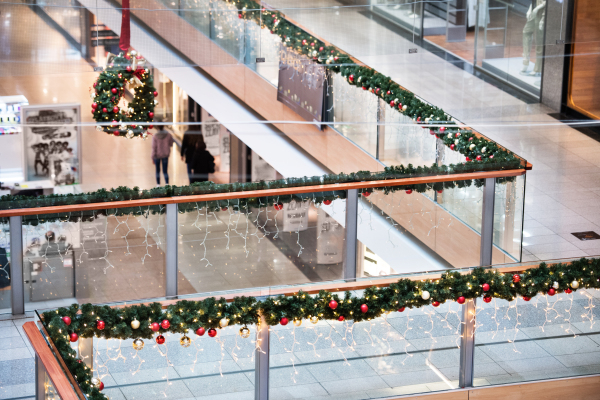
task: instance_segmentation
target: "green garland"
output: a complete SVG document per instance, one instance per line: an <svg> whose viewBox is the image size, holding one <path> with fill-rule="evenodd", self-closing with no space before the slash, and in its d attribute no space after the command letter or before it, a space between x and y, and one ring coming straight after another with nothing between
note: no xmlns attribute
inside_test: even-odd
<svg viewBox="0 0 600 400"><path fill-rule="evenodd" d="M328 45L286 19L283 13L262 8L260 4L252 0L225 0L225 2L233 5L237 8L239 18L253 21L273 34L279 36L280 40L288 47L320 64L324 64L332 72L341 73L348 83L370 92L382 99L394 109L427 128L427 125L447 125L428 129L429 133L443 139L445 144L464 155L468 160L475 162L490 158L505 161L510 161L517 158L514 154L500 147L496 143L485 138L477 138L472 131L458 128L453 118L441 109L430 104L420 99L413 93L403 88L389 77L376 71L369 67L356 64L349 55L341 51L337 47ZM446 135L452 135L451 139Z"/></svg>
<svg viewBox="0 0 600 400"><path fill-rule="evenodd" d="M97 129L116 136L123 136L129 138L138 137L147 138L146 130L152 128L151 124L142 126L135 124L152 122L154 115L156 90L153 84L153 78L148 69L143 67L144 60L139 56L120 53L106 67L100 74L94 86L92 109L93 118L98 122L102 123L113 122L110 126L98 126ZM134 99L130 102L126 110L119 109L118 104L124 93L126 82L133 84L138 79L139 83L134 92Z"/></svg>
<svg viewBox="0 0 600 400"><path fill-rule="evenodd" d="M476 268L464 275L456 271L443 273L439 280L414 281L409 279L402 279L386 288L373 287L365 289L363 297L356 297L347 291L342 299L338 294L322 291L315 297L301 291L292 296L279 296L259 301L252 297L236 297L230 304L224 299L207 298L201 301L181 300L163 310L160 303L119 308L90 304L76 305L42 313L43 323L71 373L89 399L102 400L106 398L99 390L91 385L92 372L76 355L70 345L69 334L75 333L82 338L98 337L108 339L152 339L154 334L148 325L168 320L170 325L166 330L159 326L158 333L186 333L200 328L220 330L220 320L228 319L231 324L247 326L257 324L260 313L264 316L267 324L272 326L282 323L316 318L320 320L351 320L358 322L379 317L384 313L430 305L437 306L447 301L456 301L460 303L483 296L486 303L495 298L511 301L520 296L527 301L538 294L552 295L562 292L570 293L578 288L600 288L600 259L589 259L583 258L568 264L561 263L548 266L544 263L521 274L504 274L492 269ZM133 330L131 324L133 320L141 321L139 328ZM98 329L96 321L104 321L104 329ZM71 321L68 327L62 317L69 317ZM332 300L338 303L334 310L330 304Z"/></svg>
<svg viewBox="0 0 600 400"><path fill-rule="evenodd" d="M488 160L478 163L455 164L447 166L415 167L410 164L406 167L402 165L388 167L379 172L360 171L355 173L328 174L321 176L305 177L243 183L219 184L210 181L181 186L166 186L142 191L138 187L130 188L122 186L108 190L104 189L82 194L60 194L44 195L37 197L5 195L0 198L0 210L97 203L207 194L239 192L344 183L361 182L442 175L449 175L482 171L493 171L523 168L518 159L508 161ZM345 197L345 191L334 191L282 196L238 199L207 202L208 207L215 211L224 207L233 207L238 208L263 206L289 202L293 200L302 200L311 199L316 203ZM474 183L478 188L483 185L484 180L463 180L459 181L428 183L415 185L384 187L372 189L362 189L360 193L370 193L374 190L381 190L386 194L400 190L412 190L423 193L429 190L439 190L470 186ZM93 217L98 214L109 215L125 215L131 213L145 213L140 207L118 209L90 211L75 214L71 213L30 216L23 218L29 223L44 222L50 218L70 220L82 217ZM197 209L197 203L185 203L178 206L181 212ZM164 211L164 206L153 206L149 208L154 213ZM515 180L510 178L497 178L497 182L501 183Z"/></svg>

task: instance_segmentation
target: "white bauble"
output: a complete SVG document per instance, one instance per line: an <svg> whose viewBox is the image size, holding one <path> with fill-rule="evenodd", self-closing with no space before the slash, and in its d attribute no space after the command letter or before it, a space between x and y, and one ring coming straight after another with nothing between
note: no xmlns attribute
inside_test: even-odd
<svg viewBox="0 0 600 400"><path fill-rule="evenodd" d="M408 107L406 106L408 105L404 105L402 109L404 111L406 111Z"/></svg>
<svg viewBox="0 0 600 400"><path fill-rule="evenodd" d="M486 146L485 148L484 146L481 150L482 153L485 153L487 150Z"/></svg>
<svg viewBox="0 0 600 400"><path fill-rule="evenodd" d="M229 323L229 319L228 318L225 318L221 319L219 323L222 328L227 327Z"/></svg>
<svg viewBox="0 0 600 400"><path fill-rule="evenodd" d="M427 291L423 291L421 295L422 299L427 300L430 298L430 293Z"/></svg>
<svg viewBox="0 0 600 400"><path fill-rule="evenodd" d="M571 283L571 287L574 289L577 289L579 286L579 282L576 280L575 280Z"/></svg>
<svg viewBox="0 0 600 400"><path fill-rule="evenodd" d="M555 289L559 289L559 283L555 281L554 283L553 281L552 287Z"/></svg>
<svg viewBox="0 0 600 400"><path fill-rule="evenodd" d="M470 150L472 150L476 147L475 144L471 144L469 147Z"/></svg>
<svg viewBox="0 0 600 400"><path fill-rule="evenodd" d="M448 133L447 137L450 139L453 137L452 133Z"/></svg>
<svg viewBox="0 0 600 400"><path fill-rule="evenodd" d="M139 328L140 324L140 322L139 321L134 319L131 323L131 328L134 329L134 330Z"/></svg>

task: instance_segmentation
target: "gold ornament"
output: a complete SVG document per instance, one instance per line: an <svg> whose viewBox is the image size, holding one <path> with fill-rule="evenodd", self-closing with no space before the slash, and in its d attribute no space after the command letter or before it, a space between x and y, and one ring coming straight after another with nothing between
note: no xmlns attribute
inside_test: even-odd
<svg viewBox="0 0 600 400"><path fill-rule="evenodd" d="M320 319L316 316L312 316L311 318L310 316L310 322L313 324L317 324L319 320Z"/></svg>
<svg viewBox="0 0 600 400"><path fill-rule="evenodd" d="M575 281L572 281L571 286L573 289L577 289L579 286L579 282L577 280L573 280Z"/></svg>
<svg viewBox="0 0 600 400"><path fill-rule="evenodd" d="M239 333L242 338L248 338L250 335L250 330L245 326L241 328L240 329Z"/></svg>
<svg viewBox="0 0 600 400"><path fill-rule="evenodd" d="M219 324L221 328L227 327L229 323L229 319L228 318L224 318L220 320Z"/></svg>
<svg viewBox="0 0 600 400"><path fill-rule="evenodd" d="M133 341L133 348L136 350L142 350L144 346L144 342L143 340L138 338Z"/></svg>
<svg viewBox="0 0 600 400"><path fill-rule="evenodd" d="M184 336L180 338L180 345L185 348L189 347L191 344L191 339L185 335Z"/></svg>
<svg viewBox="0 0 600 400"><path fill-rule="evenodd" d="M139 328L140 324L140 322L138 320L134 319L131 323L131 328L134 329L134 330Z"/></svg>
<svg viewBox="0 0 600 400"><path fill-rule="evenodd" d="M128 139L132 139L134 136L134 132L132 130L128 130L126 136Z"/></svg>
<svg viewBox="0 0 600 400"><path fill-rule="evenodd" d="M101 382L98 378L94 377L91 380L92 387L93 386L95 387L98 388Z"/></svg>
<svg viewBox="0 0 600 400"><path fill-rule="evenodd" d="M301 326L302 322L302 320L300 319L294 319L293 323L295 327L296 326L297 327Z"/></svg>

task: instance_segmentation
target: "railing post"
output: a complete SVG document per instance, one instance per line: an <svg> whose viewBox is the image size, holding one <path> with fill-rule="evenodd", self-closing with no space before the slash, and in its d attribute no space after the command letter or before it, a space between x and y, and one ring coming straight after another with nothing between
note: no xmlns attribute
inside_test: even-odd
<svg viewBox="0 0 600 400"><path fill-rule="evenodd" d="M376 140L376 159L381 160L385 155L385 125L381 124L385 122L385 110L387 105L383 99L379 99L377 103L377 125L376 129L377 133Z"/></svg>
<svg viewBox="0 0 600 400"><path fill-rule="evenodd" d="M270 342L269 341L270 337L269 326L266 322L264 317L261 314L260 319L260 323L257 327L256 335L255 374L255 400L269 400L269 357L270 353L269 346Z"/></svg>
<svg viewBox="0 0 600 400"><path fill-rule="evenodd" d="M24 304L24 290L23 267L23 253L22 230L22 216L12 216L9 221L10 229L10 263L11 285L11 293L12 315L22 315L25 313Z"/></svg>
<svg viewBox="0 0 600 400"><path fill-rule="evenodd" d="M178 204L167 204L166 211L166 281L166 297L176 297L178 290L177 286L178 268Z"/></svg>
<svg viewBox="0 0 600 400"><path fill-rule="evenodd" d="M40 359L36 353L35 358L35 400L45 400L45 376L46 372L44 367Z"/></svg>
<svg viewBox="0 0 600 400"><path fill-rule="evenodd" d="M463 388L473 386L474 366L475 334L476 302L476 298L465 303L462 307L461 339L460 356L459 386ZM493 237L494 204L495 202L495 182L496 178L486 178L483 192L482 215L481 241L480 252L480 266L487 266L492 265Z"/></svg>
<svg viewBox="0 0 600 400"><path fill-rule="evenodd" d="M344 264L343 279L356 279L356 273L357 241L357 223L358 201L358 189L351 189L347 191L346 207L345 230L344 255Z"/></svg>

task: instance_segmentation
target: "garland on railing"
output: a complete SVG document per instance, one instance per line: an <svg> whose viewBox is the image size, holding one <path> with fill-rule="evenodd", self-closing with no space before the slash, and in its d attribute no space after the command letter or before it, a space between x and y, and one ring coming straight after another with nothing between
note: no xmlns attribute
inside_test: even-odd
<svg viewBox="0 0 600 400"><path fill-rule="evenodd" d="M440 108L432 105L420 99L413 93L403 88L389 77L376 71L369 67L356 64L349 55L341 51L336 46L329 46L317 38L287 20L284 14L278 11L261 8L260 4L252 0L223 0L237 7L239 18L253 21L262 27L270 30L271 34L277 35L286 46L308 57L332 71L337 73L341 73L348 83L370 92L384 100L389 106L427 128L428 124L446 124L447 126L431 128L429 132L439 138L443 138L446 145L466 156L467 161L479 161L489 158L493 158L497 160L511 160L515 158L514 154L500 147L496 143L485 138L477 138L472 131L460 129L456 124L453 118Z"/></svg>
<svg viewBox="0 0 600 400"><path fill-rule="evenodd" d="M192 343L187 334L189 330L202 337L207 332L210 337L216 336L219 329L232 324L241 325L240 336L248 337L250 332L247 326L259 323L259 315L263 315L268 325L287 324L292 322L299 327L304 319L316 324L320 320L351 320L358 322L379 317L385 313L431 305L436 307L447 301L455 301L463 305L467 300L482 297L486 304L495 298L511 301L519 297L526 301L539 294L552 296L560 292L571 293L579 288L600 288L600 259L587 259L583 258L568 264L556 264L549 266L544 263L521 274L504 274L494 270L477 268L464 275L456 271L446 272L437 280L414 281L409 279L402 279L386 288L373 287L365 289L363 297L357 297L348 292L342 297L323 290L314 297L301 291L292 296L280 296L259 301L252 297L236 297L230 304L224 299L207 298L201 301L179 301L163 310L160 303L115 308L90 304L76 305L43 313L43 323L70 371L90 400L106 399L100 391L104 384L92 379L92 372L71 348L70 343L82 338L100 337L107 339L136 339L133 344L136 351L144 347L143 339L152 339L156 333L155 341L160 345L165 343L164 333L181 333L180 345L187 347Z"/></svg>
<svg viewBox="0 0 600 400"><path fill-rule="evenodd" d="M170 197L177 196L198 195L313 186L321 185L407 178L502 170L523 168L519 160L515 158L511 160L486 160L480 163L455 164L448 166L414 167L411 163L407 166L399 165L386 168L380 172L361 171L354 173L328 174L321 176L305 177L243 183L217 184L211 181L182 186L165 186L142 191L138 187L130 188L122 186L108 190L104 189L82 194L53 194L36 197L5 195L0 198L0 210L97 203ZM343 191L337 191L281 196L240 199L235 201L227 200L209 202L209 207L214 210L225 207L256 207L305 199L310 199L317 203L346 196ZM387 193L400 190L414 190L420 193L433 189L438 191L447 188L471 186L473 180L464 180L447 182L427 183L415 185L385 187L361 190L361 193L371 193L375 190L381 190ZM119 216L133 211L142 212L138 206L133 209L119 209ZM196 203L180 206L180 210L184 212L188 208L196 209ZM514 180L510 178L496 178L499 183ZM475 185L479 187L483 184L483 180L475 180ZM161 210L163 206L152 206L154 212ZM32 216L28 220L40 220L41 216ZM87 215L98 214L91 211ZM65 215L65 219L69 217L70 213Z"/></svg>

